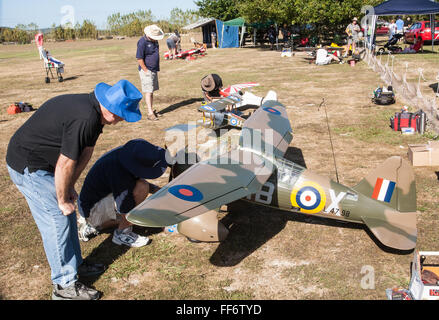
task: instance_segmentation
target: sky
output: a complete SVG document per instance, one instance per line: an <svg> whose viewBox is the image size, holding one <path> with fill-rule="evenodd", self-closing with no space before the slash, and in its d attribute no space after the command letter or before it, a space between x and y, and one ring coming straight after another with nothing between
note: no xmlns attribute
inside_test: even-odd
<svg viewBox="0 0 439 320"><path fill-rule="evenodd" d="M112 14L119 12L124 14L140 10L151 10L156 19L167 18L170 16L170 11L174 8L179 8L183 10L192 9L198 9L193 0L0 0L0 26L14 27L18 24L23 24L36 23L41 28L50 28L54 22L57 25L63 24L73 19L75 25L77 21L81 24L84 19L88 19L94 22L98 28L105 28L107 17Z"/></svg>

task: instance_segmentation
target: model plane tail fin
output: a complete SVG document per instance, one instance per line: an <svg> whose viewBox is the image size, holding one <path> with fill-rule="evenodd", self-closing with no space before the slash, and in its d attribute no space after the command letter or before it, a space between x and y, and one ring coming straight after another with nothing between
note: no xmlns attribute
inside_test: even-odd
<svg viewBox="0 0 439 320"><path fill-rule="evenodd" d="M411 250L416 246L417 232L416 224L417 220L416 189L414 175L412 167L407 161L398 156L387 159L383 164L374 170L368 175L356 186L353 189L367 197L374 199L381 205L382 211L379 215L370 215L365 214L360 217L366 225L371 231L384 245L401 250Z"/></svg>
<svg viewBox="0 0 439 320"><path fill-rule="evenodd" d="M371 198L381 202L395 210L401 212L417 212L416 197L416 188L413 170L411 165L405 160L398 156L393 157L389 158L380 166L374 170L368 175L356 186L353 189Z"/></svg>

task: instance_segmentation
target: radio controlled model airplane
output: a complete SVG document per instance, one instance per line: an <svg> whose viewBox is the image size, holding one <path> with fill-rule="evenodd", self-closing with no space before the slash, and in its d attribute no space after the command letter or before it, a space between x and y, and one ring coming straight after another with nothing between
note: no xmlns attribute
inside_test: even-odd
<svg viewBox="0 0 439 320"><path fill-rule="evenodd" d="M415 182L412 167L408 162L400 157L391 157L368 175L354 187L348 187L316 174L283 157L293 137L292 131L285 107L269 94L263 101L262 105L243 123L239 143L232 149L190 166L186 164L174 164L172 170L183 172L127 214L127 220L134 224L147 227L163 227L178 224L178 231L190 239L201 241L223 241L227 236L228 230L217 218L218 211L221 206L240 199L283 210L366 225L380 242L389 247L401 250L410 250L415 247L417 236L416 219L417 215ZM233 102L230 97L201 107L205 112L214 113ZM261 137L247 140L248 134ZM253 161L243 161L250 157Z"/></svg>

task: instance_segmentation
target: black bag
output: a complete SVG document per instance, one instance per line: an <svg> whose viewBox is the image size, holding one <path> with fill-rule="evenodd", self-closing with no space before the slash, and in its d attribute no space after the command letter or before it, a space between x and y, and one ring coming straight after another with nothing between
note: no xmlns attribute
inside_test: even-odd
<svg viewBox="0 0 439 320"><path fill-rule="evenodd" d="M383 89L379 87L374 92L374 96L372 99L373 102L378 105L388 105L393 104L396 102L395 97L392 86L388 86L387 91L389 92L383 92Z"/></svg>
<svg viewBox="0 0 439 320"><path fill-rule="evenodd" d="M31 106L33 105L25 102L16 102L15 105L16 105L20 108L22 112L30 112L36 110Z"/></svg>

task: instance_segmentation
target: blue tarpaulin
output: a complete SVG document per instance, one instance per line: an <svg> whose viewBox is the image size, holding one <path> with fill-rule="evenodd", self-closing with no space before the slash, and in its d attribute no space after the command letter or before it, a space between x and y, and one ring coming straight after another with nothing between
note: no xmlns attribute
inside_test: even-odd
<svg viewBox="0 0 439 320"><path fill-rule="evenodd" d="M217 38L219 46L219 48L238 48L239 46L239 27L235 26L227 26L221 21L216 19Z"/></svg>
<svg viewBox="0 0 439 320"><path fill-rule="evenodd" d="M439 3L434 2L429 0L390 0L382 3L374 7L374 15L378 16L391 15L415 15L430 14L439 13Z"/></svg>

